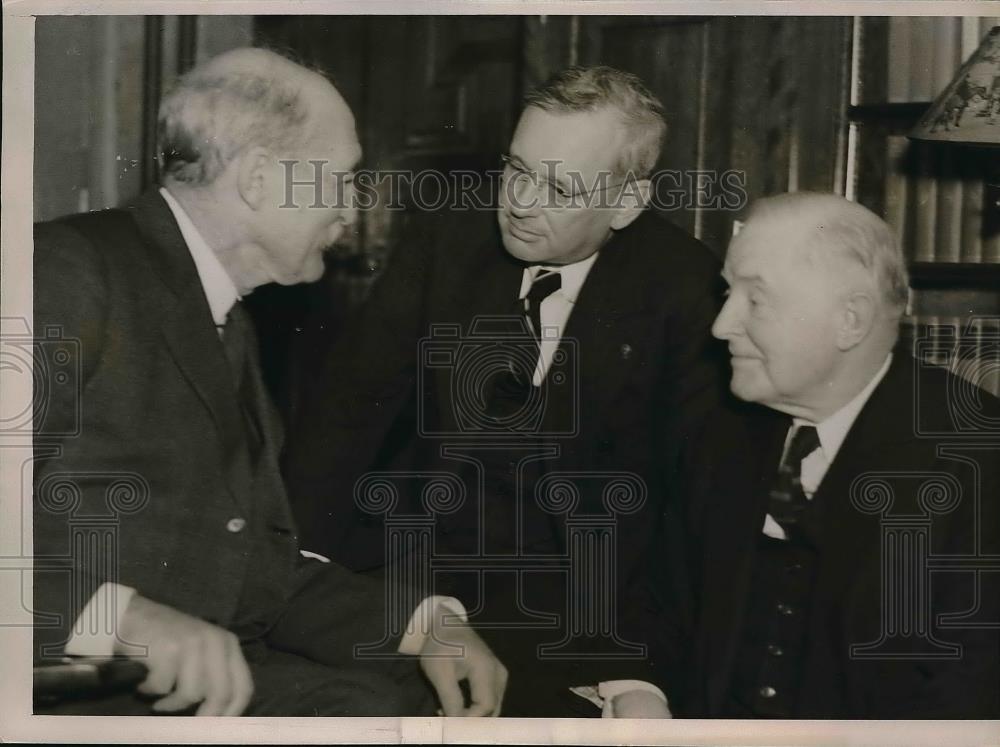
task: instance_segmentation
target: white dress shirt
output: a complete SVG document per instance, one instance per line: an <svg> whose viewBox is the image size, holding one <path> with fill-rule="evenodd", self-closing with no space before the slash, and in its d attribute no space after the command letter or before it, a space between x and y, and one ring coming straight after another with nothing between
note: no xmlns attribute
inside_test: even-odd
<svg viewBox="0 0 1000 747"><path fill-rule="evenodd" d="M113 654L118 630L129 603L136 591L133 587L108 582L101 585L78 616L65 649L66 655L107 657ZM229 312L240 297L235 285L211 248L178 202L164 187L159 192L171 211L193 260L217 329L221 332ZM467 620L466 610L458 600L452 597L430 596L423 600L414 612L398 649L400 653L418 655L429 632L433 614L440 602L463 621ZM303 557L329 563L329 559L310 551L300 551ZM117 624L111 625L113 619Z"/></svg>
<svg viewBox="0 0 1000 747"><path fill-rule="evenodd" d="M518 298L523 301L527 296L533 283L539 274L556 271L561 274L561 288L542 300L539 310L541 328L540 335L540 355L533 377L533 384L538 387L543 382L560 342L581 289L600 253L596 252L585 259L566 265L534 265L524 269ZM666 698L660 689L649 683L637 680L613 680L599 683L597 687L587 686L569 688L573 693L590 701L602 709L602 717L611 717L613 697L634 690L645 690L655 693L666 702Z"/></svg>
<svg viewBox="0 0 1000 747"><path fill-rule="evenodd" d="M159 192L172 212L182 236L195 264L199 279L204 290L216 327L220 328L225 325L228 314L234 304L241 298L234 283L215 254L184 210L166 188L160 188Z"/></svg>
<svg viewBox="0 0 1000 747"><path fill-rule="evenodd" d="M892 358L891 352L880 369L864 388L850 401L830 416L819 423L812 423L800 418L793 418L794 428L790 428L783 449L787 451L796 428L802 425L814 425L821 445L803 459L801 467L801 483L806 497L811 500L842 445L852 425L875 389L884 377L890 366ZM578 693L603 707L602 717L612 717L610 699L619 694L640 689L654 692L667 701L662 692L650 683L637 681L619 681L600 684L600 702L589 694ZM784 529L767 513L762 532L776 539L787 540Z"/></svg>
<svg viewBox="0 0 1000 747"><path fill-rule="evenodd" d="M801 465L801 483L806 499L811 500L837 454L854 422L874 390L884 377L890 366L892 358L891 352L880 369L864 388L850 401L834 413L819 423L812 423L800 418L793 418L793 426L787 434L784 448L786 452L797 426L811 425L816 428L820 446L804 458ZM770 514L766 514L763 533L777 539L787 540L785 532Z"/></svg>
<svg viewBox="0 0 1000 747"><path fill-rule="evenodd" d="M524 269L518 298L523 301L527 296L536 277L543 272L558 271L561 276L561 288L551 294L542 301L539 308L541 327L540 355L533 377L533 385L540 386L552 361L579 293L598 255L595 253L586 259L567 265L534 265Z"/></svg>

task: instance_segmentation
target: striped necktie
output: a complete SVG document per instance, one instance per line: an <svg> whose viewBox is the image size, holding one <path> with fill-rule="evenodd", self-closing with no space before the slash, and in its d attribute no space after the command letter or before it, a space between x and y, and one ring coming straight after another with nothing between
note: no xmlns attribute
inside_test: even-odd
<svg viewBox="0 0 1000 747"><path fill-rule="evenodd" d="M543 301L553 293L561 289L561 274L557 271L542 271L546 274L539 274L533 282L525 299L525 311L531 326L531 330L537 342L541 345L541 333L542 329L540 315L540 308Z"/></svg>
<svg viewBox="0 0 1000 747"><path fill-rule="evenodd" d="M791 538L798 527L809 504L801 484L801 462L821 445L816 428L808 425L801 425L796 428L784 459L779 467L777 476L769 494L768 512L787 534Z"/></svg>

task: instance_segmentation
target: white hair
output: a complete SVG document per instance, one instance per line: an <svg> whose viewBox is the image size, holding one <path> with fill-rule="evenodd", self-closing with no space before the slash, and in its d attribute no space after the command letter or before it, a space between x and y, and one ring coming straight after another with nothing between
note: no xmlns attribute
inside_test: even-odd
<svg viewBox="0 0 1000 747"><path fill-rule="evenodd" d="M623 175L631 173L640 178L648 177L656 166L667 131L662 105L636 75L605 66L573 66L555 74L545 83L528 94L524 99L525 106L534 106L547 111L564 112L591 112L609 108L616 110L628 132L628 140L621 153L617 169Z"/></svg>
<svg viewBox="0 0 1000 747"><path fill-rule="evenodd" d="M751 208L747 221L755 217L771 217L775 215L803 216L808 210L811 220L814 215L813 233L820 241L808 242L806 248L814 257L819 252L836 252L838 256L858 264L866 270L888 306L901 315L908 301L909 281L905 258L892 230L881 218L863 206L833 194L806 192L784 194L757 200Z"/></svg>
<svg viewBox="0 0 1000 747"><path fill-rule="evenodd" d="M303 146L308 136L309 107L302 92L307 76L317 74L269 50L245 48L226 53L192 69L181 78L160 104L158 119L159 150L162 174L170 179L196 186L208 185L214 181L233 157L246 148L260 145L284 152Z"/></svg>

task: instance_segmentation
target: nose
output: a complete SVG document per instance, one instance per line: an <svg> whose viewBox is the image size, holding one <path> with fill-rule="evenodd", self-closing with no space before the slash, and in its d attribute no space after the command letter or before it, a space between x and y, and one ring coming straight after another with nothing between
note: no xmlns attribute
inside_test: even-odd
<svg viewBox="0 0 1000 747"><path fill-rule="evenodd" d="M527 174L517 173L505 181L502 193L502 204L509 213L517 217L530 215L537 209L539 200L537 186L531 176Z"/></svg>
<svg viewBox="0 0 1000 747"><path fill-rule="evenodd" d="M345 208L339 208L335 210L335 214L328 228L328 245L334 244L341 236L344 231L349 228L355 223L357 215L357 210L354 206Z"/></svg>
<svg viewBox="0 0 1000 747"><path fill-rule="evenodd" d="M352 198L352 200L347 207L342 210L340 214L340 221L344 227L349 227L355 224L357 219L358 209Z"/></svg>
<svg viewBox="0 0 1000 747"><path fill-rule="evenodd" d="M726 340L738 334L740 326L739 317L737 310L737 305L733 296L729 296L721 309L714 322L711 329L712 335L716 338L722 340Z"/></svg>

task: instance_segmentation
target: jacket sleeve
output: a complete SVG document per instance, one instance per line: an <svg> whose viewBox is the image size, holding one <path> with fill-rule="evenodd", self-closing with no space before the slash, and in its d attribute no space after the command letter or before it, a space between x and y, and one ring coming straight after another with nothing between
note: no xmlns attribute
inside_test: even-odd
<svg viewBox="0 0 1000 747"><path fill-rule="evenodd" d="M106 581L116 581L114 568L86 551L70 557L72 515L101 515L104 510L104 492L100 486L80 484L60 472L60 457L80 436L85 389L101 360L107 319L107 286L104 267L96 249L72 228L62 223L36 225L34 249L34 309L32 351L35 381L33 396L34 427L33 491L35 660L59 656L77 617L99 587Z"/></svg>
<svg viewBox="0 0 1000 747"><path fill-rule="evenodd" d="M861 661L869 682L879 682L881 686L870 688L866 717L908 719L1000 719L1000 577L991 572L968 573L931 572L929 580L929 613L930 632L942 641L959 646L956 656L937 658L922 653L918 647L894 660ZM941 549L948 556L1000 557L1000 464L996 463L997 446L966 451L976 461L976 470L963 481L962 502L955 514L936 518L931 531L945 531L948 536ZM1000 423L1000 408L992 397L982 394L985 414ZM941 624L947 616L970 616L965 622L952 621L947 628ZM970 509L977 491L980 499L977 515ZM942 472L950 471L947 459L935 465Z"/></svg>

